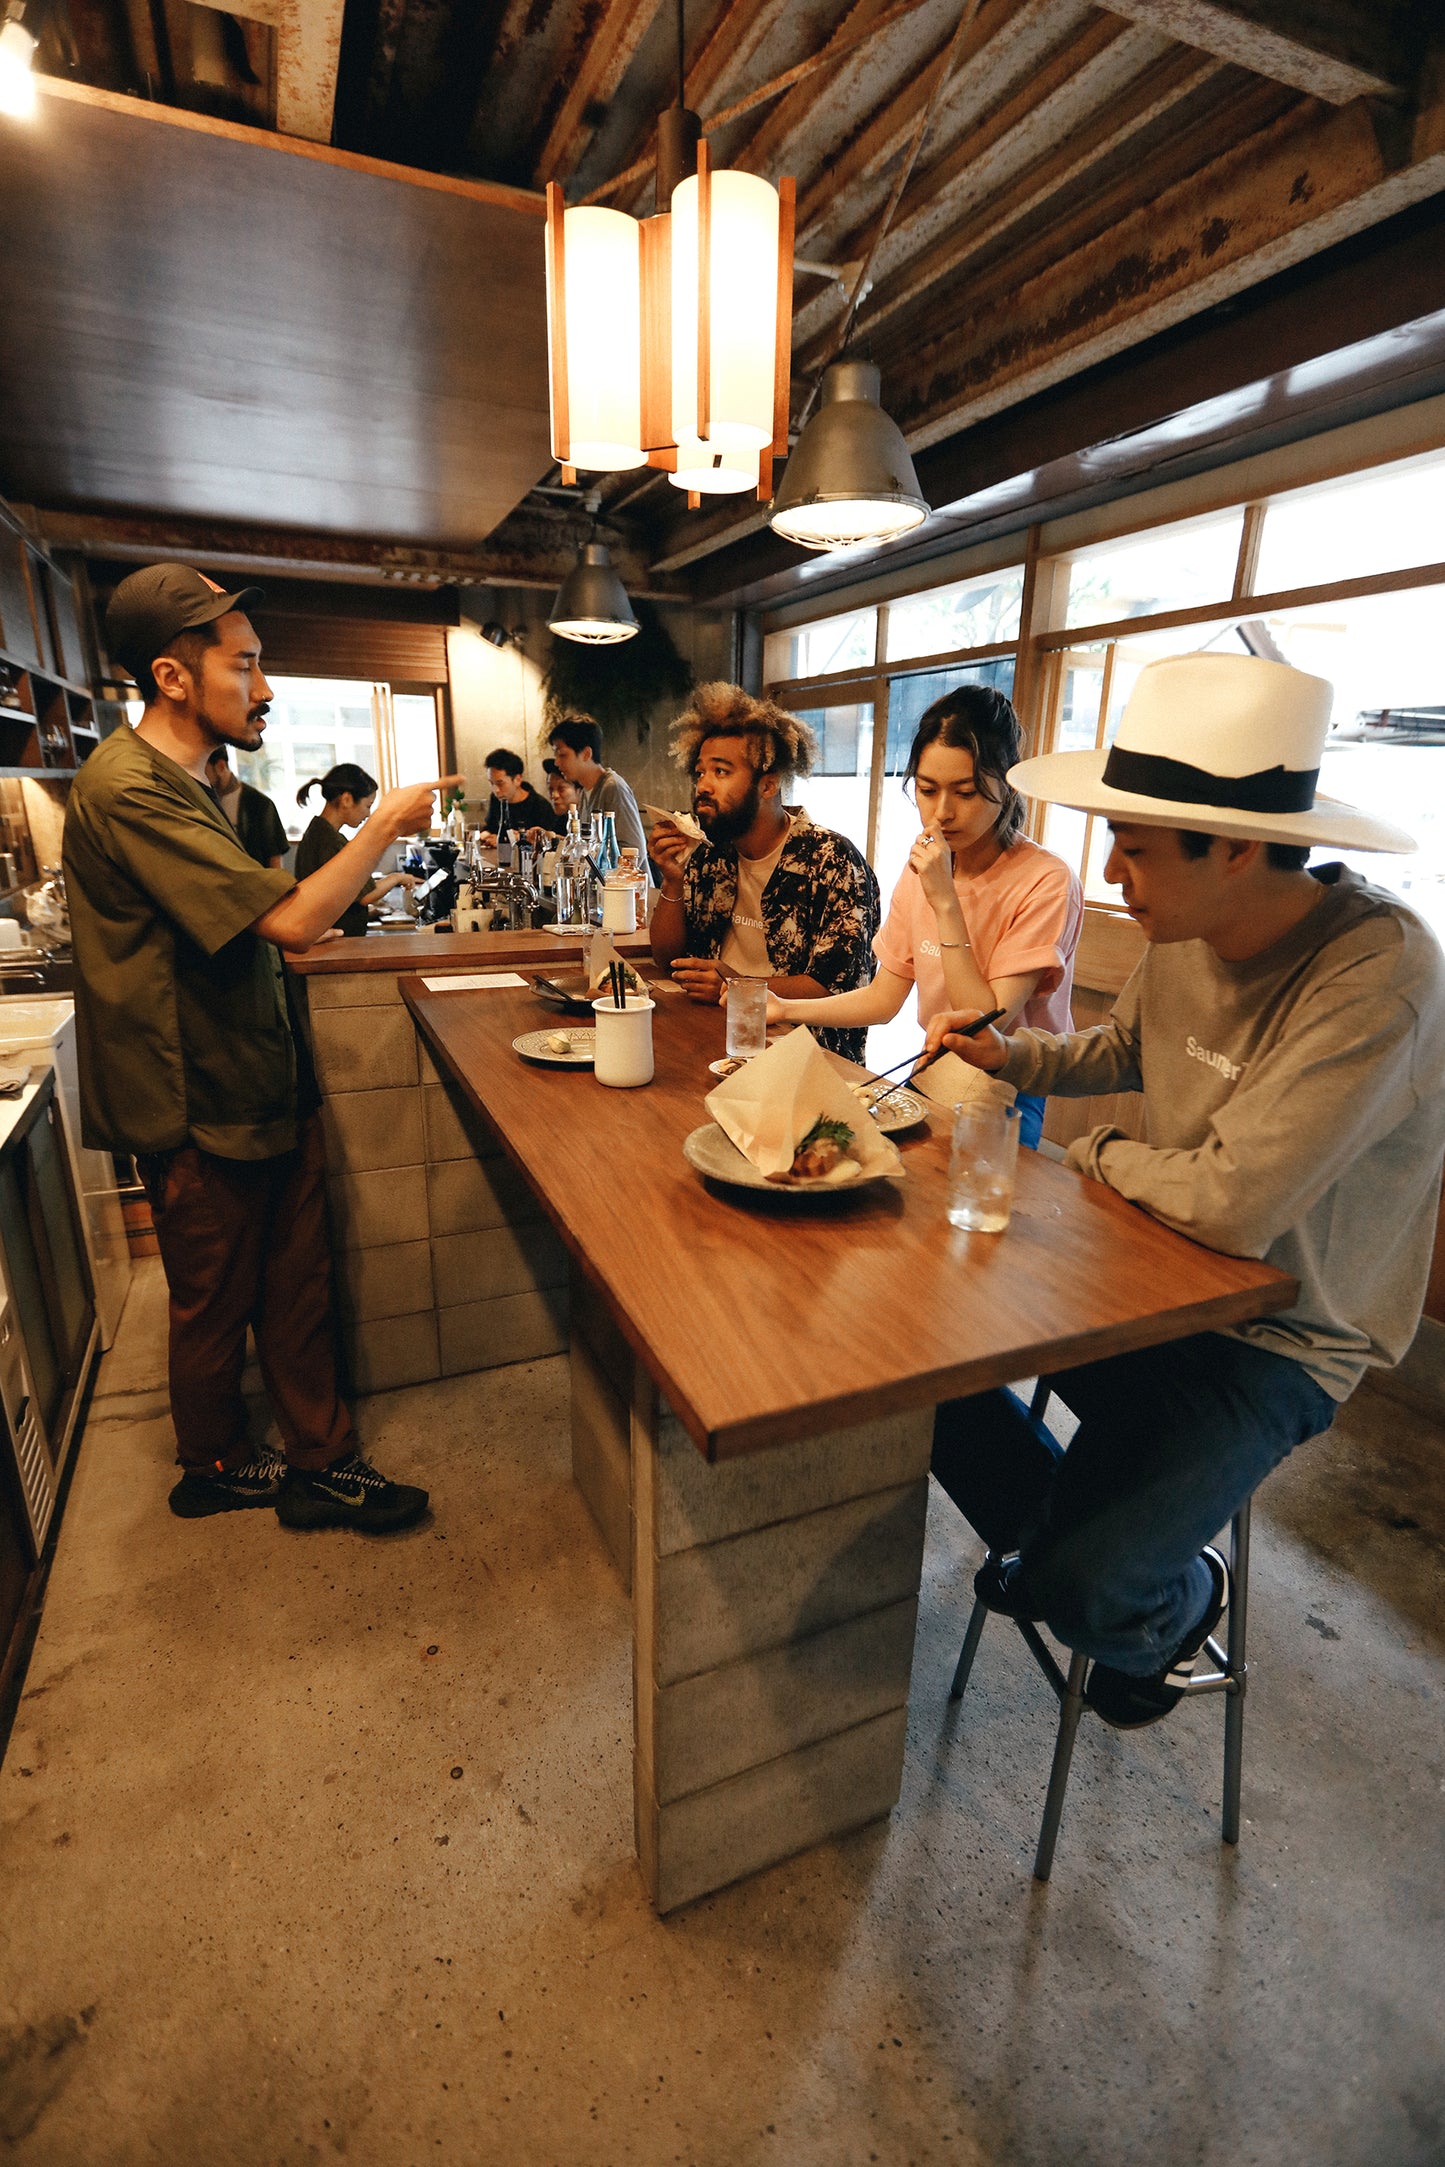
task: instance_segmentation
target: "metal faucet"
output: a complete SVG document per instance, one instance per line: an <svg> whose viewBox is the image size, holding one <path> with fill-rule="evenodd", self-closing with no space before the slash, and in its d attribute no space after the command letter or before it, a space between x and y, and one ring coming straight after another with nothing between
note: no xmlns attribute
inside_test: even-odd
<svg viewBox="0 0 1445 2167"><path fill-rule="evenodd" d="M506 913L506 931L528 931L532 923L532 913L541 903L540 889L532 884L516 864L503 872L492 891L494 918L499 913Z"/></svg>

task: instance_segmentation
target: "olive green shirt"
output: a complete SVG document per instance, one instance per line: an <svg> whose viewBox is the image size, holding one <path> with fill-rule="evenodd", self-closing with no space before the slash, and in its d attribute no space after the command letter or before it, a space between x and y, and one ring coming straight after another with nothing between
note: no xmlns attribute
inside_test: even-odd
<svg viewBox="0 0 1445 2167"><path fill-rule="evenodd" d="M203 784L123 725L91 754L72 784L65 819L63 861L74 949L76 1026L83 1137L87 1146L147 1154L177 1149L189 1142L220 1157L256 1161L296 1148L298 1120L314 1090L307 1064L299 1073L278 948L247 929L297 884L289 873L257 865Z"/></svg>

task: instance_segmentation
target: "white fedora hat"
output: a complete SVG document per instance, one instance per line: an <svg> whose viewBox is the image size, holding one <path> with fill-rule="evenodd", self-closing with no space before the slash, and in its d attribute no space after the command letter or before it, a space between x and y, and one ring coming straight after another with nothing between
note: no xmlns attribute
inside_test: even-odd
<svg viewBox="0 0 1445 2167"><path fill-rule="evenodd" d="M1149 662L1141 672L1110 749L1053 753L1026 759L1009 770L1009 781L1022 793L1126 823L1167 826L1245 839L1400 853L1416 849L1414 838L1392 824L1315 791L1334 696L1329 682L1279 663L1245 655L1197 653Z"/></svg>

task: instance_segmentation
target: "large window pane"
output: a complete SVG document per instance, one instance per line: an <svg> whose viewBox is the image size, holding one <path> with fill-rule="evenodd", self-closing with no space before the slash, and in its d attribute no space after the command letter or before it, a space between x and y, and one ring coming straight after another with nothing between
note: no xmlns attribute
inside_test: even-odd
<svg viewBox="0 0 1445 2167"><path fill-rule="evenodd" d="M1335 690L1332 725L1321 774L1321 791L1362 806L1414 834L1420 847L1409 857L1324 849L1316 853L1317 863L1342 857L1372 882L1404 898L1445 940L1445 744L1429 740L1445 734L1445 666L1441 660L1440 628L1445 587L1363 599L1270 616L1266 627L1287 661L1331 680Z"/></svg>
<svg viewBox="0 0 1445 2167"><path fill-rule="evenodd" d="M256 753L238 753L234 763L240 778L271 797L293 842L321 803L314 793L306 810L298 807L295 793L311 777L319 778L339 762L354 762L376 776L379 770L369 682L276 677L271 680L272 700L262 747ZM437 771L429 766L419 780Z"/></svg>
<svg viewBox="0 0 1445 2167"><path fill-rule="evenodd" d="M887 659L891 662L1017 639L1024 573L1022 567L983 575L890 604L887 629Z"/></svg>
<svg viewBox="0 0 1445 2167"><path fill-rule="evenodd" d="M871 702L851 702L797 712L819 737L820 760L811 773L797 783L792 794L815 824L837 830L866 852L874 707Z"/></svg>
<svg viewBox="0 0 1445 2167"><path fill-rule="evenodd" d="M1271 502L1265 514L1255 591L1270 593L1445 560L1445 524L1442 520L1442 496L1445 492L1445 459L1440 454L1294 493Z"/></svg>
<svg viewBox="0 0 1445 2167"><path fill-rule="evenodd" d="M1242 508L1219 517L1155 529L1078 555L1070 566L1066 627L1109 622L1227 599L1232 593L1242 530Z"/></svg>
<svg viewBox="0 0 1445 2167"><path fill-rule="evenodd" d="M398 786L430 780L440 773L436 698L431 694L398 694L393 697L397 780Z"/></svg>
<svg viewBox="0 0 1445 2167"><path fill-rule="evenodd" d="M768 683L826 675L853 668L872 669L875 659L876 633L876 611L871 607L769 635L765 643L764 674Z"/></svg>

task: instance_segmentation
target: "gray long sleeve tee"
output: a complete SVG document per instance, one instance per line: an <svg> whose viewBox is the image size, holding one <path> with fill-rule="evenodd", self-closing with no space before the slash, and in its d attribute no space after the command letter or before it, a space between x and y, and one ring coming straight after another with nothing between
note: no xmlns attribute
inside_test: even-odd
<svg viewBox="0 0 1445 2167"><path fill-rule="evenodd" d="M1267 951L1242 963L1225 963L1202 940L1150 947L1103 1026L1062 1037L1028 1029L1013 1036L1002 1075L1022 1091L1070 1096L1142 1090L1147 1141L1134 1141L1107 1124L1075 1140L1067 1159L1177 1230L1220 1252L1262 1258L1301 1282L1294 1308L1240 1327L1237 1335L1299 1361L1333 1398L1344 1400L1369 1366L1391 1366L1402 1358L1418 1325L1434 1239L1445 1133L1445 957L1429 928L1400 901L1337 864L1314 870L1325 891L1307 917Z"/></svg>

